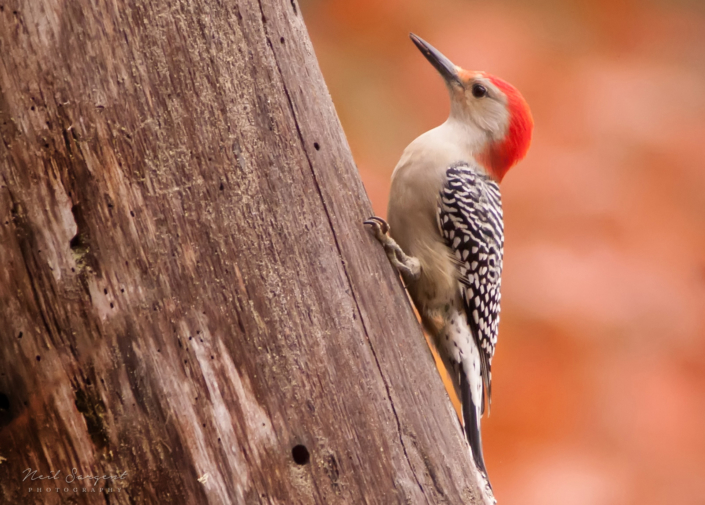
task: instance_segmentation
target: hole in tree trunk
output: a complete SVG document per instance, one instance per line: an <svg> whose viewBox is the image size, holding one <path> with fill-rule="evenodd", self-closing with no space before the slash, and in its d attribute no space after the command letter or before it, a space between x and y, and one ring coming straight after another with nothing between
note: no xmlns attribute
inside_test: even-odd
<svg viewBox="0 0 705 505"><path fill-rule="evenodd" d="M303 465L307 464L310 460L310 454L307 448L303 445L295 445L292 450L292 456L295 462L299 465Z"/></svg>
<svg viewBox="0 0 705 505"><path fill-rule="evenodd" d="M4 393L0 393L0 430L5 426L9 425L12 420L12 415L10 411L10 401L8 396Z"/></svg>

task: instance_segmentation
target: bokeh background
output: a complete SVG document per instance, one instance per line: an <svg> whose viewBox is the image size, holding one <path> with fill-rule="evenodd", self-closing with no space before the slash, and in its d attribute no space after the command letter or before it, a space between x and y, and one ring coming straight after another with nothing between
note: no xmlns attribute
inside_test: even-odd
<svg viewBox="0 0 705 505"><path fill-rule="evenodd" d="M503 184L506 236L503 306L499 344L493 367L493 409L483 425L486 462L500 504L530 505L705 504L705 0L490 1L450 0L301 0L301 7L323 71L375 211L384 217L391 173L404 147L418 135L446 120L449 102L442 81L408 39L409 30L421 35L462 67L494 73L519 87L531 106L536 124L533 145L526 160L508 174Z"/></svg>

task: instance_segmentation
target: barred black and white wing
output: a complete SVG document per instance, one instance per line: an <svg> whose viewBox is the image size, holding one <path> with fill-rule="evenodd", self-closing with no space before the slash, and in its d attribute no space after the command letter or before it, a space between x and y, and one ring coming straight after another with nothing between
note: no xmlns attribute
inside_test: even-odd
<svg viewBox="0 0 705 505"><path fill-rule="evenodd" d="M440 196L438 211L438 220L441 234L452 251L458 263L460 288L465 314L475 342L479 349L483 387L481 412L484 412L486 397L489 406L491 399L491 363L497 341L501 296L500 291L504 238L503 219L500 193L498 184L486 175L482 169L466 163L457 163L446 171L446 182Z"/></svg>

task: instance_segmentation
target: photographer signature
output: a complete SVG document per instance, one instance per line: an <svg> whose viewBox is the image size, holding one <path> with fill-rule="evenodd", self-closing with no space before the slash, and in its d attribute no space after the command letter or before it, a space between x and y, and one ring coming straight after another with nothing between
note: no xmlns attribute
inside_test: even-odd
<svg viewBox="0 0 705 505"><path fill-rule="evenodd" d="M72 468L71 473L66 475L63 480L68 483L73 483L77 481L92 481L92 485L94 486L101 481L109 481L126 480L128 472L126 471L116 474L94 475L81 475L76 468ZM29 479L30 481L43 480L61 480L61 470L50 472L46 475L38 474L38 470L28 468L22 472L25 474L23 482Z"/></svg>

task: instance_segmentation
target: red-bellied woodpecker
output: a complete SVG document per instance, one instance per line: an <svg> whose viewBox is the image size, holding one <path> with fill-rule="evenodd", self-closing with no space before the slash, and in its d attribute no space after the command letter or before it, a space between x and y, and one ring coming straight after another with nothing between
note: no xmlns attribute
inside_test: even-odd
<svg viewBox="0 0 705 505"><path fill-rule="evenodd" d="M393 173L388 209L389 226L382 218L374 217L366 221L384 247L390 260L400 271L424 325L450 374L461 402L464 430L488 500L494 502L483 458L480 430L480 417L491 398L491 363L497 341L504 237L502 208L499 184L508 170L525 156L530 144L533 122L529 107L519 92L508 83L484 72L464 70L456 66L427 42L411 33L411 39L445 80L451 99L450 115L446 122L420 136L407 147Z"/></svg>

